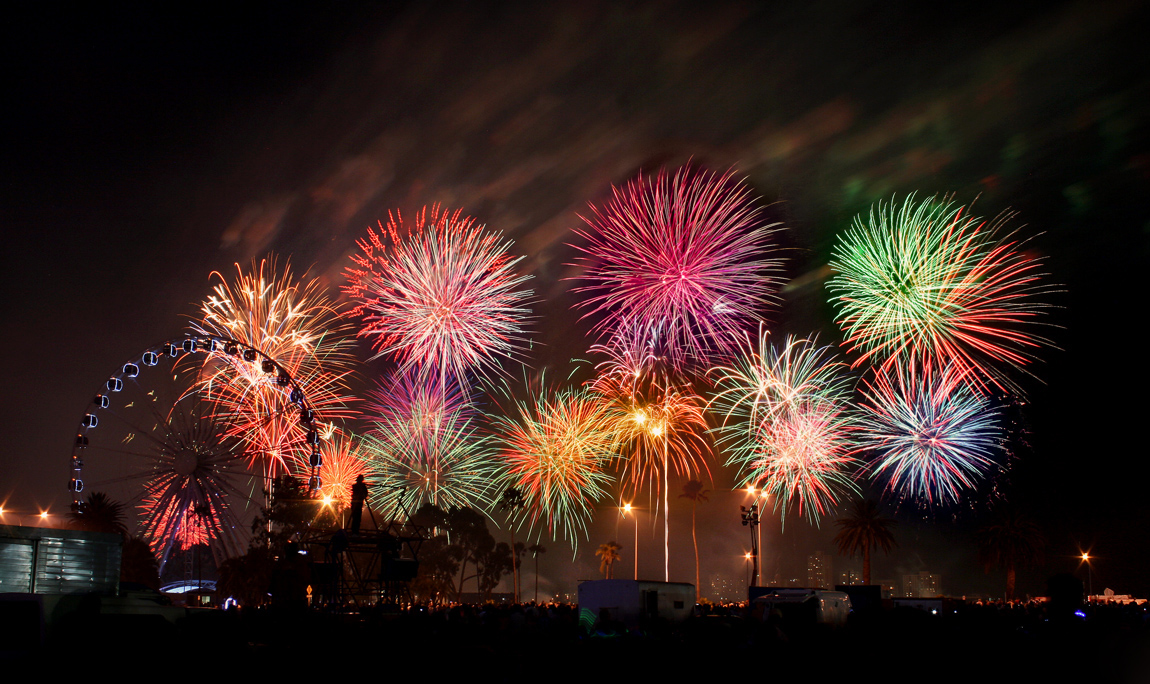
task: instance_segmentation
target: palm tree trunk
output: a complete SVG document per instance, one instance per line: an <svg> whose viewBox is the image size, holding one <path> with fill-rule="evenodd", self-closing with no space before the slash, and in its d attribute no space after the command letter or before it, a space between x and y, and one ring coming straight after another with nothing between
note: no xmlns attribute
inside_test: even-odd
<svg viewBox="0 0 1150 684"><path fill-rule="evenodd" d="M869 546L864 549L864 556L863 579L865 585L871 585L871 565L870 550Z"/></svg>
<svg viewBox="0 0 1150 684"><path fill-rule="evenodd" d="M513 572L513 594L515 603L519 603L520 599L519 586L519 581L518 558L515 544L514 529L513 525L509 525L510 529L512 542L511 549Z"/></svg>
<svg viewBox="0 0 1150 684"><path fill-rule="evenodd" d="M1016 583L1016 571L1014 565L1009 565L1007 569L1006 598L1008 600L1012 600Z"/></svg>

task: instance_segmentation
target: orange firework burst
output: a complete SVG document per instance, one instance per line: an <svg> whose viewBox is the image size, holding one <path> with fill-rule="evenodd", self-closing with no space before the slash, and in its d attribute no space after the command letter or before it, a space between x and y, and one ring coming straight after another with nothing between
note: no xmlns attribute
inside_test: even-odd
<svg viewBox="0 0 1150 684"><path fill-rule="evenodd" d="M605 354L609 358L597 366L598 374L591 387L614 407L617 418L616 431L621 441L631 446L621 454L624 481L637 492L649 483L657 493L671 470L678 476L691 477L704 472L711 477L707 460L711 450L703 435L707 432L703 402L686 383L679 382L654 351L656 333L640 326L625 327L606 345L593 346L591 351Z"/></svg>
<svg viewBox="0 0 1150 684"><path fill-rule="evenodd" d="M338 511L349 505L351 500L351 489L359 475L366 475L366 468L360 452L361 446L358 440L348 433L341 431L337 431L332 437L323 441L320 450L323 460L318 472L321 481L320 496L329 499ZM301 462L298 465L305 478L309 470L309 464Z"/></svg>
<svg viewBox="0 0 1150 684"><path fill-rule="evenodd" d="M218 413L232 424L232 432L248 443L252 460L261 462L268 477L290 471L290 462L304 446L308 428L301 421L291 381L306 395L308 405L323 422L355 416L347 404L352 400L346 386L354 361L353 340L337 306L328 298L318 278L295 279L288 264L279 273L273 257L252 264L251 272L244 273L237 263L237 279L230 283L217 273L221 281L201 307L202 317L192 323L198 333L234 340L272 358L279 367L269 372L262 359L227 350L210 355L201 385L218 407Z"/></svg>

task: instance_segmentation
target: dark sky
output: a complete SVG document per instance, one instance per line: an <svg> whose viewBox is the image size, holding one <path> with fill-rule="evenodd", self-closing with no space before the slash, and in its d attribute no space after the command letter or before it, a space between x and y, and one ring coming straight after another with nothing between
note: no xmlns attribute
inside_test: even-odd
<svg viewBox="0 0 1150 684"><path fill-rule="evenodd" d="M109 374L149 345L180 331L210 287L209 273L275 250L338 286L355 238L389 210L439 202L465 210L516 240L540 298L535 367L558 367L579 354L586 325L572 322L566 274L579 213L641 170L694 161L718 170L737 168L787 227L788 275L799 279L771 318L775 330L837 340L820 274L835 235L874 200L907 193L949 193L991 215L1009 208L1063 292L1054 297L1053 341L1027 387L1030 448L1022 448L997 490L1042 521L1048 540L1046 564L1021 576L1021 588L1040 593L1045 575L1076 568L1071 556L1087 546L1098 556L1095 583L1146 595L1149 467L1143 439L1146 375L1141 325L1150 252L1147 48L1136 27L1150 17L1142 3L978 3L952 7L882 2L704 3L603 3L553 10L530 4L334 4L321 10L264 3L239 10L80 10L50 3L11 18L2 30L6 80L0 218L4 231L3 413L8 427L0 456L0 499L8 509L64 511L69 443L90 396ZM986 519L982 499L936 512L900 507L900 551L876 566L878 577L925 569L941 572L949 591L991 591L1000 581L975 569L969 533ZM741 572L742 537L733 493L717 493L700 508L700 527L707 527L704 574ZM785 574L812 549L831 550L829 523L818 531L797 520L780 537L775 519L769 535L768 566ZM616 533L605 514L573 567L555 543L544 569L555 580L595 575L594 547ZM655 575L654 540L642 544L641 563ZM689 510L681 503L671 518L682 534ZM714 486L730 486L731 474L720 470ZM687 554L689 536L672 541ZM691 574L686 554L676 573Z"/></svg>

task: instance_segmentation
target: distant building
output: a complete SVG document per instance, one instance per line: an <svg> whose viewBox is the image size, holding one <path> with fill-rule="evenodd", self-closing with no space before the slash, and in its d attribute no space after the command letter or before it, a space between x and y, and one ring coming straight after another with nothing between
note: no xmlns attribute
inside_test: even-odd
<svg viewBox="0 0 1150 684"><path fill-rule="evenodd" d="M737 580L731 577L716 573L712 575L709 581L709 588L708 596L713 600L721 602L745 600L746 588L744 584L745 580Z"/></svg>
<svg viewBox="0 0 1150 684"><path fill-rule="evenodd" d="M833 588L834 584L831 580L832 575L830 558L821 551L817 551L807 557L807 586L811 588Z"/></svg>
<svg viewBox="0 0 1150 684"><path fill-rule="evenodd" d="M928 571L922 571L916 574L907 574L903 576L903 589L901 596L907 598L927 598L941 595L941 577Z"/></svg>
<svg viewBox="0 0 1150 684"><path fill-rule="evenodd" d="M840 569L837 575L838 585L863 585L864 579L861 564L857 559L851 559L845 562L845 566Z"/></svg>

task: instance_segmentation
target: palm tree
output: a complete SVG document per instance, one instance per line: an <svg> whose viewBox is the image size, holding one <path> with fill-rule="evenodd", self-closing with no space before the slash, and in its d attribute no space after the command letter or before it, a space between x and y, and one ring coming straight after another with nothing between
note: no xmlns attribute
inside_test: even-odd
<svg viewBox="0 0 1150 684"><path fill-rule="evenodd" d="M601 545L595 555L602 557L601 558L600 572L604 573L605 578L610 579L612 564L621 557L618 552L623 548L616 541L611 541Z"/></svg>
<svg viewBox="0 0 1150 684"><path fill-rule="evenodd" d="M546 552L546 548L540 543L537 542L527 547L527 550L532 552L535 560L535 583L534 600L538 602L538 580L539 574L538 569L539 555Z"/></svg>
<svg viewBox="0 0 1150 684"><path fill-rule="evenodd" d="M708 500L708 495L709 490L704 489L703 484L700 480L690 480L684 485L682 494L678 498L689 498L692 502L692 536L694 547L696 566L696 602L698 602L700 597L699 570L699 560L696 531L696 511L697 503Z"/></svg>
<svg viewBox="0 0 1150 684"><path fill-rule="evenodd" d="M124 521L123 505L113 500L101 492L93 492L82 504L79 511L74 510L69 513L70 520L77 528L88 531L103 532L117 534L127 539L127 530Z"/></svg>
<svg viewBox="0 0 1150 684"><path fill-rule="evenodd" d="M882 517L877 503L871 500L855 501L851 514L847 517L836 520L836 524L841 528L834 540L841 554L851 556L862 555L864 560L863 573L864 584L871 584L871 549L880 548L888 555L892 548L897 545L889 528L897 524L894 519Z"/></svg>
<svg viewBox="0 0 1150 684"><path fill-rule="evenodd" d="M977 533L979 545L979 558L988 573L994 568L1005 568L1007 573L1005 597L1008 601L1013 598L1016 581L1016 569L1039 562L1042 557L1045 544L1045 539L1038 525L1032 520L1016 509L1009 509L1000 513L994 522L983 528Z"/></svg>
<svg viewBox="0 0 1150 684"><path fill-rule="evenodd" d="M501 510L508 513L508 524L511 534L511 547L513 551L513 586L514 600L517 604L520 599L519 560L521 544L516 544L514 536L515 526L514 516L517 512L527 504L526 499L520 490L514 487L508 487L503 491L499 505Z"/></svg>

